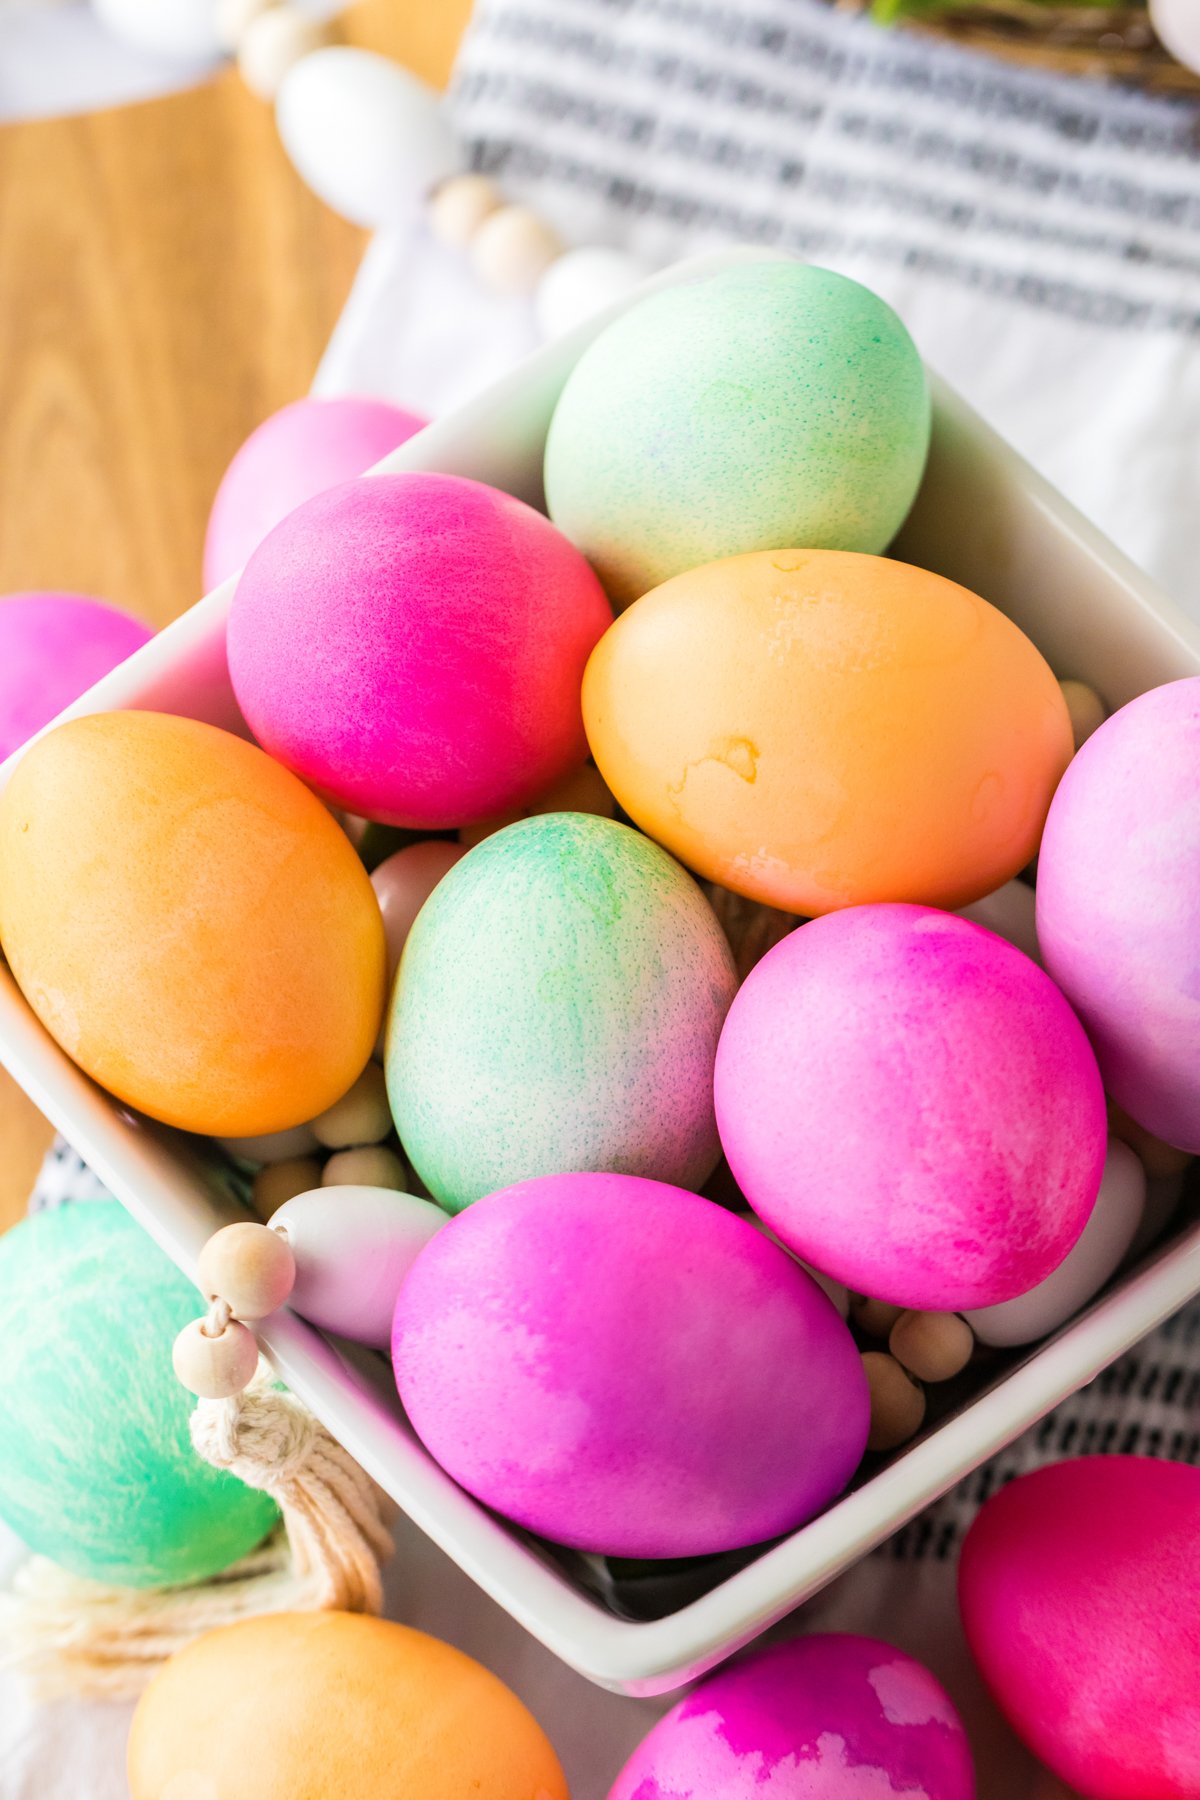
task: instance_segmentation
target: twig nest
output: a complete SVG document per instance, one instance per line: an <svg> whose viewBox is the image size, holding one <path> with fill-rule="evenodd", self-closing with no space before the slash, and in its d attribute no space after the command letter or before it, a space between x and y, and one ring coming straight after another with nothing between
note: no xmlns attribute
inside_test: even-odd
<svg viewBox="0 0 1200 1800"><path fill-rule="evenodd" d="M537 284L534 303L536 322L546 338L554 339L626 297L642 283L648 271L637 258L621 250L605 246L585 246L565 252L551 263Z"/></svg>
<svg viewBox="0 0 1200 1800"><path fill-rule="evenodd" d="M276 5L260 11L246 24L237 47L238 70L247 86L262 100L273 100L287 72L305 56L331 43L336 33L330 22L307 15L290 6Z"/></svg>
<svg viewBox="0 0 1200 1800"><path fill-rule="evenodd" d="M243 1391L253 1378L258 1365L258 1345L249 1327L231 1318L218 1334L208 1335L205 1320L196 1320L186 1325L175 1340L171 1359L177 1378L184 1387L199 1398L216 1400L227 1399Z"/></svg>
<svg viewBox="0 0 1200 1800"><path fill-rule="evenodd" d="M199 1286L208 1300L225 1300L237 1320L258 1320L268 1317L287 1301L295 1282L296 1268L292 1251L286 1239L263 1224L246 1221L223 1227L205 1244L199 1259Z"/></svg>
<svg viewBox="0 0 1200 1800"><path fill-rule="evenodd" d="M278 1208L297 1195L319 1187L322 1182L322 1165L314 1157L292 1158L262 1167L255 1176L251 1192L251 1203L255 1212L263 1219L269 1219Z"/></svg>
<svg viewBox="0 0 1200 1800"><path fill-rule="evenodd" d="M1076 752L1108 717L1107 708L1096 691L1083 682L1073 679L1067 679L1059 682L1068 709Z"/></svg>
<svg viewBox="0 0 1200 1800"><path fill-rule="evenodd" d="M502 206L503 198L495 183L480 173L470 172L454 176L439 186L430 199L428 216L431 232L437 240L451 247L465 249L488 217Z"/></svg>
<svg viewBox="0 0 1200 1800"><path fill-rule="evenodd" d="M956 1313L911 1310L903 1313L893 1326L888 1341L890 1353L911 1375L924 1382L946 1381L959 1373L969 1362L974 1346L974 1335L968 1323Z"/></svg>
<svg viewBox="0 0 1200 1800"><path fill-rule="evenodd" d="M563 251L561 240L551 226L529 209L518 205L507 205L499 208L483 221L471 243L472 258L479 277L498 293L531 294L546 270Z"/></svg>
<svg viewBox="0 0 1200 1800"><path fill-rule="evenodd" d="M870 1427L867 1443L867 1451L884 1452L897 1448L913 1437L923 1424L926 1405L924 1392L895 1358L885 1351L863 1353L862 1362L868 1383L870 1398Z"/></svg>
<svg viewBox="0 0 1200 1800"><path fill-rule="evenodd" d="M369 1062L353 1085L341 1099L312 1121L312 1129L319 1143L329 1149L338 1150L377 1144L387 1137L393 1127L383 1071L377 1063Z"/></svg>
<svg viewBox="0 0 1200 1800"><path fill-rule="evenodd" d="M345 1185L380 1188L404 1192L408 1179L403 1161L392 1149L380 1145L342 1150L328 1159L321 1178L321 1186L334 1187Z"/></svg>

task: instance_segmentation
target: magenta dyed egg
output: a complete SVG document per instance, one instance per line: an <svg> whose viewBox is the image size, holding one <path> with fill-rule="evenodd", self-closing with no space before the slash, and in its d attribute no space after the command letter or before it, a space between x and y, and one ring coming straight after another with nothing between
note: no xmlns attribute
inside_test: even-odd
<svg viewBox="0 0 1200 1800"><path fill-rule="evenodd" d="M34 591L0 597L0 761L5 758L151 638L153 630L143 622L100 601L75 594Z"/></svg>
<svg viewBox="0 0 1200 1800"><path fill-rule="evenodd" d="M228 663L239 705L262 746L332 802L375 821L435 830L473 822L526 803L588 756L579 700L583 670L591 649L611 621L611 608L586 561L546 518L514 497L455 475L408 473L360 478L310 500L275 528L249 561L235 592L228 628Z"/></svg>
<svg viewBox="0 0 1200 1800"><path fill-rule="evenodd" d="M261 423L237 450L220 484L210 513L204 551L204 579L206 592L240 570L271 529L298 506L319 493L362 474L425 426L425 419L385 401L357 396L320 397L308 396L287 405Z"/></svg>
<svg viewBox="0 0 1200 1800"><path fill-rule="evenodd" d="M1094 1800L1196 1800L1200 1785L1200 1469L1144 1457L1094 1456L1052 1465L1012 1481L983 1507L966 1538L960 1563L959 1600L968 1643L991 1690L1021 1738L1069 1786Z"/></svg>
<svg viewBox="0 0 1200 1800"><path fill-rule="evenodd" d="M436 1459L468 1491L515 1522L564 1545L626 1557L683 1557L750 1545L797 1528L835 1496L853 1474L865 1447L869 1409L865 1377L851 1335L829 1299L795 1261L743 1220L690 1192L638 1177L585 1172L547 1176L493 1193L453 1219L422 1252L399 1293L392 1354L399 1390L413 1427Z"/></svg>
<svg viewBox="0 0 1200 1800"><path fill-rule="evenodd" d="M867 905L824 916L798 928L768 953L745 981L727 1017L716 1059L715 1100L720 1137L735 1179L756 1212L796 1254L852 1289L904 1307L954 1310L1007 1300L1039 1283L1063 1260L1081 1233L1097 1196L1106 1152L1105 1101L1095 1060L1082 1028L1053 982L1024 953L985 929L951 914L911 905Z"/></svg>
<svg viewBox="0 0 1200 1800"><path fill-rule="evenodd" d="M830 1634L805 1637L761 1649L706 1679L658 1722L628 1761L611 1790L608 1800L894 1800L974 1800L975 1786L968 1738L948 1696L926 1667L883 1642L860 1636Z"/></svg>
<svg viewBox="0 0 1200 1800"><path fill-rule="evenodd" d="M1036 925L1046 967L1070 999L1091 1037L1108 1092L1141 1126L1180 1149L1200 1153L1200 677L1152 689L1114 714L1090 737L1069 766L1051 806L1039 858Z"/></svg>

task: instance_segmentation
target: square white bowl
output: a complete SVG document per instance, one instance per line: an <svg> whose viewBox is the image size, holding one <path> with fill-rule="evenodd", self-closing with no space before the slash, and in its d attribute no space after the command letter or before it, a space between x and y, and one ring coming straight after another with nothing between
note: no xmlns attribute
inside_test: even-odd
<svg viewBox="0 0 1200 1800"><path fill-rule="evenodd" d="M563 1660L601 1686L633 1694L663 1693L704 1672L817 1591L1200 1291L1200 1224L1191 1221L1051 1340L1001 1364L1002 1371L815 1520L667 1615L640 1622L615 1614L588 1591L586 1559L564 1558L498 1519L468 1496L428 1456L405 1421L384 1359L335 1342L286 1311L262 1326L260 1344L278 1372L400 1505L482 1588ZM894 553L960 581L1002 608L1035 640L1058 672L1092 683L1113 708L1161 681L1200 673L1200 631L951 392L935 382L935 422L929 470ZM150 1124L119 1106L78 1070L44 1031L0 963L0 1061L179 1266L194 1279L198 1251L210 1233L239 1209L228 1167L206 1142ZM572 365L619 306L535 355L477 401L424 430L379 467L454 472L487 481L540 506L542 449L554 402ZM228 680L223 633L234 582L228 582L177 621L63 715L129 708L175 712L245 732ZM695 277L763 253L733 250L682 264L647 287ZM21 752L0 769L2 786Z"/></svg>

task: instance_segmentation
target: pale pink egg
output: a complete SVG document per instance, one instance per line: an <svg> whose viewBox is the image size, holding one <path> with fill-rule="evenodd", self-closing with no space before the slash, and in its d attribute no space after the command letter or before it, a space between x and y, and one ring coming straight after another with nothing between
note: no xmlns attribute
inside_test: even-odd
<svg viewBox="0 0 1200 1800"><path fill-rule="evenodd" d="M388 949L388 982L394 978L408 933L419 911L444 875L466 852L465 846L443 839L432 839L407 846L386 859L375 868L370 877L383 917Z"/></svg>
<svg viewBox="0 0 1200 1800"><path fill-rule="evenodd" d="M76 594L34 591L0 597L0 761L5 758L151 638L153 630L143 622L100 601Z"/></svg>

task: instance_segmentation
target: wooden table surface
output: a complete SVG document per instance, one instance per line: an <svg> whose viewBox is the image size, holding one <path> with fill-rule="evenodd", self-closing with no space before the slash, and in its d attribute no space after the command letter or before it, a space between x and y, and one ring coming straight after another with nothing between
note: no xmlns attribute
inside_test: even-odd
<svg viewBox="0 0 1200 1800"><path fill-rule="evenodd" d="M0 591L57 587L103 596L161 626L200 598L201 545L208 509L221 474L241 440L269 413L305 392L356 271L366 235L329 212L298 180L279 145L271 113L228 68L201 87L164 99L98 114L0 127ZM362 0L342 18L346 39L395 56L428 81L445 82L470 0ZM50 1134L47 1123L0 1070L0 1228L20 1215Z"/></svg>

